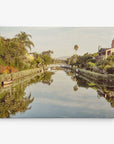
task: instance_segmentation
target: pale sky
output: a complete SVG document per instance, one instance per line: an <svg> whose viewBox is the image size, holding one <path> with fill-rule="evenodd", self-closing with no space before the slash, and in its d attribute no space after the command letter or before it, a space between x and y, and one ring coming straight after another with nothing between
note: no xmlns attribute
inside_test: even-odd
<svg viewBox="0 0 114 144"><path fill-rule="evenodd" d="M111 47L111 42L114 37L114 27L71 27L0 27L0 35L5 37L6 38L11 38L21 31L23 31L27 33L32 35L32 41L34 42L35 46L31 51L33 52L35 51L39 53L40 53L43 51L49 50L53 50L54 52L53 57L72 56L75 52L73 48L76 43L79 47L77 54L81 55L87 52L91 53L96 52L97 52L98 48L98 45L101 45L103 47Z"/></svg>

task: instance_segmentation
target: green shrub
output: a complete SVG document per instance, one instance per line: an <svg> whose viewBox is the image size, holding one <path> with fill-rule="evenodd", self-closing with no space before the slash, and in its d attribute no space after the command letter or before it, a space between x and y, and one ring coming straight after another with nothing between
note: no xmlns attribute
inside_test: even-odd
<svg viewBox="0 0 114 144"><path fill-rule="evenodd" d="M95 65L95 63L89 62L88 61L87 65L90 69L94 69L93 68Z"/></svg>
<svg viewBox="0 0 114 144"><path fill-rule="evenodd" d="M106 65L104 68L107 72L107 69L111 67L110 65Z"/></svg>
<svg viewBox="0 0 114 144"><path fill-rule="evenodd" d="M101 65L100 65L97 67L101 70L103 70L104 67Z"/></svg>
<svg viewBox="0 0 114 144"><path fill-rule="evenodd" d="M114 53L113 51L112 55L107 58L107 60L114 62Z"/></svg>
<svg viewBox="0 0 114 144"><path fill-rule="evenodd" d="M106 70L108 74L114 74L114 67L108 67Z"/></svg>
<svg viewBox="0 0 114 144"><path fill-rule="evenodd" d="M0 58L0 65L4 65L3 66L5 65L4 61Z"/></svg>

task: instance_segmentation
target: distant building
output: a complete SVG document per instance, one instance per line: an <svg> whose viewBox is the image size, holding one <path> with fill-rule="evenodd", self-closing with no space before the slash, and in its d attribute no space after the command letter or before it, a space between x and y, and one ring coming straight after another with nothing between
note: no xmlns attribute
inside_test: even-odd
<svg viewBox="0 0 114 144"><path fill-rule="evenodd" d="M98 49L98 55L97 59L104 59L102 60L107 59L108 56L112 55L112 54L114 51L114 38L112 41L111 48L102 48Z"/></svg>
<svg viewBox="0 0 114 144"><path fill-rule="evenodd" d="M29 53L28 54L32 57L34 57L35 53L33 52Z"/></svg>
<svg viewBox="0 0 114 144"><path fill-rule="evenodd" d="M26 58L31 61L34 60L34 53L26 53Z"/></svg>

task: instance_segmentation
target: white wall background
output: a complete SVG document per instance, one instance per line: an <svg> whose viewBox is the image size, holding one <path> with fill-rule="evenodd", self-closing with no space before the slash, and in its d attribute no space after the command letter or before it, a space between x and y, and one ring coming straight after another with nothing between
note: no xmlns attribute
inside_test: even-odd
<svg viewBox="0 0 114 144"><path fill-rule="evenodd" d="M79 26L77 27L84 26L114 26L114 16L113 18L114 5L112 0L93 0L95 1L89 0L43 0L0 0L0 26ZM113 136L114 120L104 119L106 120L98 119L14 119L8 120L4 119L0 121L0 143L3 144L10 144L8 143L15 144L32 144L30 143L37 144L67 144L72 144L79 143L83 144L85 143L90 144L94 144L98 143L102 144L113 143Z"/></svg>

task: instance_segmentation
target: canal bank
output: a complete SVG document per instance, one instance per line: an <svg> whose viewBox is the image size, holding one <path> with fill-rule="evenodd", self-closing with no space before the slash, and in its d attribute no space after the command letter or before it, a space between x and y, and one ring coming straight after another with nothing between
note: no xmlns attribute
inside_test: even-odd
<svg viewBox="0 0 114 144"><path fill-rule="evenodd" d="M14 73L8 74L4 74L0 75L0 84L5 81L12 80L10 79L15 80L21 78L23 78L27 76L33 75L38 73L39 74L43 72L46 68L42 67L41 68L37 68L33 69L25 70Z"/></svg>
<svg viewBox="0 0 114 144"><path fill-rule="evenodd" d="M79 69L79 74L92 80L96 81L100 83L107 83L114 84L114 74L102 74L94 72L89 71L84 69Z"/></svg>

